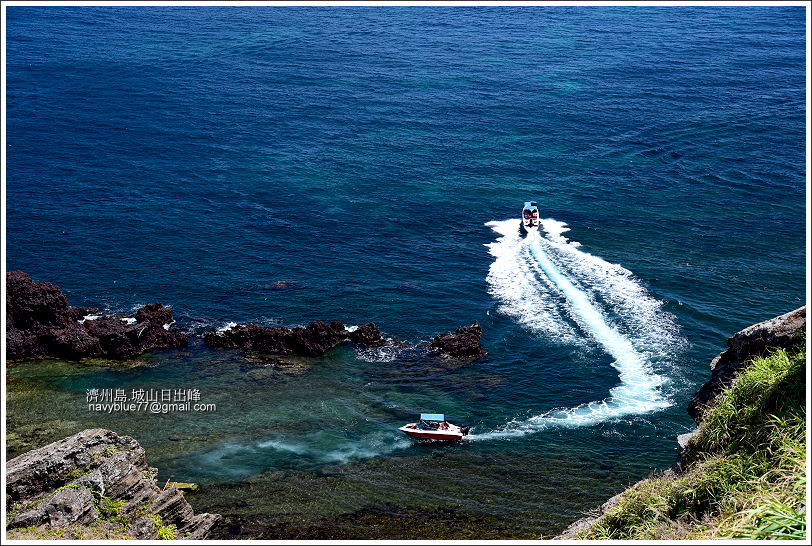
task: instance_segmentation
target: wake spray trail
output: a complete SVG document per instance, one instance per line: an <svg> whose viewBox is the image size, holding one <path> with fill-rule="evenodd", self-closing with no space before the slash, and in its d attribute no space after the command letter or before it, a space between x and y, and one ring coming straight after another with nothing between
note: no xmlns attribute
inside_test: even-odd
<svg viewBox="0 0 812 546"><path fill-rule="evenodd" d="M524 326L566 343L572 341L573 329L563 317L569 317L614 359L611 365L619 372L620 384L610 390L607 398L568 409L559 409L522 420L515 420L496 430L471 436L472 440L522 436L553 426L577 427L661 409L671 405L658 389L666 380L654 373L647 356L636 349L631 339L609 324L588 294L567 276L545 251L554 252L562 264L570 264L570 275L580 275L579 281L583 286L592 283L609 292L604 295L607 302L614 302L615 310L626 314L634 329L649 328L640 335L646 343L656 336L667 346L674 343L676 327L667 315L661 312L659 302L647 295L627 270L580 251L577 243L569 243L562 235L564 224L549 219L542 222L551 238L545 240L537 233L530 233L524 239L519 234L519 220L489 222L489 226L503 236L489 247L495 259L488 276L491 292L501 303L499 310L516 319ZM643 313L641 317L631 317L629 310Z"/></svg>

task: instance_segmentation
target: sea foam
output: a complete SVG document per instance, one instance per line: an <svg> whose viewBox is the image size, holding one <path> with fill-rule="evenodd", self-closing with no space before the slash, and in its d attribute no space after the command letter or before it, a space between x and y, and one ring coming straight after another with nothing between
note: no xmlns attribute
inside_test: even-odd
<svg viewBox="0 0 812 546"><path fill-rule="evenodd" d="M546 218L541 223L548 237L533 232L522 238L519 232L519 219L487 223L501 236L489 246L494 259L487 278L491 293L499 302L498 310L537 334L564 343L581 342L596 343L614 359L611 364L619 374L620 384L610 390L606 398L569 408L556 409L530 418L515 419L492 431L472 436L472 440L521 436L552 426L578 427L667 408L671 403L661 388L668 378L655 372L652 362L663 359L681 346L681 339L672 316L662 310L662 304L650 295L628 270L582 251L562 235L568 230L565 223Z"/></svg>

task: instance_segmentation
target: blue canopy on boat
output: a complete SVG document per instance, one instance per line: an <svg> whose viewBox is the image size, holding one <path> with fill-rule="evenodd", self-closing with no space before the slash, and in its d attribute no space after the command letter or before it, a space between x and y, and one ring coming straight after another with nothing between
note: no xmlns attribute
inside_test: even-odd
<svg viewBox="0 0 812 546"><path fill-rule="evenodd" d="M420 418L421 420L432 421L445 421L445 417L444 414L437 414L422 413L420 414Z"/></svg>

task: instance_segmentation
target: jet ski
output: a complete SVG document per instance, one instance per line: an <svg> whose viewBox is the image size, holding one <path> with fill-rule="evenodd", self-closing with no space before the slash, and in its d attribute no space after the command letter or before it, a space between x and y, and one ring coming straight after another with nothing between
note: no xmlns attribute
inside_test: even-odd
<svg viewBox="0 0 812 546"><path fill-rule="evenodd" d="M531 201L524 203L521 215L521 228L522 232L527 233L532 232L530 231L538 232L540 223L537 202Z"/></svg>

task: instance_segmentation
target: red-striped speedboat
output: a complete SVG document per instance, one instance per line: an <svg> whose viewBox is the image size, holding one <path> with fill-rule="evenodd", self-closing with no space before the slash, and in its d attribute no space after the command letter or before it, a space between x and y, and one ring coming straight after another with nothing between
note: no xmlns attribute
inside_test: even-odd
<svg viewBox="0 0 812 546"><path fill-rule="evenodd" d="M459 440L468 435L470 427L464 425L460 426L452 424L445 420L444 414L421 414L419 422L414 423L410 423L399 428L404 433L414 438L429 440Z"/></svg>

